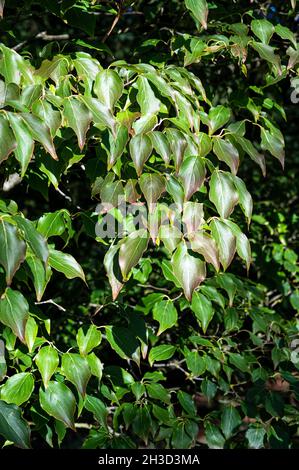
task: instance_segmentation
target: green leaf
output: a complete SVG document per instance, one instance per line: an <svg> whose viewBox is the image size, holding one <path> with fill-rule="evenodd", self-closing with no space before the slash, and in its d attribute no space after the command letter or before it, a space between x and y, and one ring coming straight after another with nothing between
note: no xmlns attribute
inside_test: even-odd
<svg viewBox="0 0 299 470"><path fill-rule="evenodd" d="M23 231L26 242L27 242L35 255L43 262L46 267L49 255L49 251L48 246L46 240L37 230L34 225L31 221L21 216L17 215L13 217L17 223L19 228Z"/></svg>
<svg viewBox="0 0 299 470"><path fill-rule="evenodd" d="M78 277L82 279L85 283L85 275L82 268L73 256L54 249L50 247L49 254L49 265L56 270L64 274L68 279L72 279Z"/></svg>
<svg viewBox="0 0 299 470"><path fill-rule="evenodd" d="M187 8L191 11L193 15L196 19L202 26L205 29L207 29L207 22L209 9L208 8L208 4L206 0L185 0L185 4Z"/></svg>
<svg viewBox="0 0 299 470"><path fill-rule="evenodd" d="M7 285L10 285L15 274L18 269L25 258L26 249L26 245L24 241L20 238L17 228L13 225L2 218L0 218L0 264L4 267L6 274L6 281Z"/></svg>
<svg viewBox="0 0 299 470"><path fill-rule="evenodd" d="M32 158L34 149L34 141L30 132L27 126L22 118L18 114L9 112L7 113L9 120L9 122L14 134L16 142L16 147L14 151L15 156L19 163L21 167L21 176L23 177ZM2 143L4 141L1 139ZM1 120L0 125L1 127Z"/></svg>
<svg viewBox="0 0 299 470"><path fill-rule="evenodd" d="M260 57L276 67L278 74L281 75L281 65L280 56L275 54L275 49L272 47L266 44L259 43L252 40L251 45L258 53Z"/></svg>
<svg viewBox="0 0 299 470"><path fill-rule="evenodd" d="M217 426L209 422L205 422L205 435L208 446L211 449L223 449L223 448L225 444L225 439Z"/></svg>
<svg viewBox="0 0 299 470"><path fill-rule="evenodd" d="M43 264L39 258L32 254L26 257L26 261L31 271L33 277L33 281L37 299L38 302L41 301L48 283L52 275L52 269L48 266L45 268Z"/></svg>
<svg viewBox="0 0 299 470"><path fill-rule="evenodd" d="M167 166L168 166L170 162L171 152L171 148L166 136L166 135L159 131L153 131L148 134L149 138L150 137L153 147L157 153L161 156Z"/></svg>
<svg viewBox="0 0 299 470"><path fill-rule="evenodd" d="M197 232L190 235L189 236L192 251L194 251L202 255L207 263L211 263L214 267L216 271L219 271L220 266L218 252L215 241L209 234L202 230Z"/></svg>
<svg viewBox="0 0 299 470"><path fill-rule="evenodd" d="M274 32L274 27L272 23L265 19L261 19L263 20L252 20L251 24L251 28L254 34L260 39L262 43L267 44L269 44L269 42Z"/></svg>
<svg viewBox="0 0 299 470"><path fill-rule="evenodd" d="M248 224L250 223L252 214L253 206L252 198L246 187L246 186L243 180L238 177L234 175L231 175L231 178L234 184L238 194L239 204L241 208L247 219Z"/></svg>
<svg viewBox="0 0 299 470"><path fill-rule="evenodd" d="M59 364L59 357L57 351L51 346L43 346L39 351L35 357L35 361L39 371L42 377L43 383L46 389L48 386L48 384L52 376L56 371Z"/></svg>
<svg viewBox="0 0 299 470"><path fill-rule="evenodd" d="M256 427L252 427L248 428L245 434L246 439L248 440L248 444L250 449L259 449L264 447L264 438L266 434L266 430L262 427L254 426Z"/></svg>
<svg viewBox="0 0 299 470"><path fill-rule="evenodd" d="M284 140L281 134L276 132L277 133L271 133L271 131L264 129L266 128L261 127L261 146L263 150L266 150L270 152L273 156L279 160L282 166L283 169L284 167L285 154L284 147Z"/></svg>
<svg viewBox="0 0 299 470"><path fill-rule="evenodd" d="M237 149L233 145L230 141L218 138L214 138L213 150L219 160L224 161L229 167L234 175L237 173L239 164L239 154Z"/></svg>
<svg viewBox="0 0 299 470"><path fill-rule="evenodd" d="M277 34L283 39L289 40L294 46L296 50L298 48L298 46L295 34L288 28L280 24L276 24L278 25L275 25L275 33Z"/></svg>
<svg viewBox="0 0 299 470"><path fill-rule="evenodd" d="M78 145L81 151L84 147L86 138L86 134L89 128L92 118L90 111L84 104L74 97L69 97L64 100L63 104L64 108L63 114L66 120L68 127L72 128L76 135L78 140Z"/></svg>
<svg viewBox="0 0 299 470"><path fill-rule="evenodd" d="M183 241L178 247L175 252L171 259L171 263L173 270L174 275L178 280L180 284L184 291L187 300L191 301L192 295L195 288L199 286L201 282L205 279L206 275L206 271L205 262L189 254L186 245Z"/></svg>
<svg viewBox="0 0 299 470"><path fill-rule="evenodd" d="M49 127L40 119L32 114L26 113L21 113L20 115L27 126L33 139L40 143L44 148L51 156L54 160L58 160L58 158Z"/></svg>
<svg viewBox="0 0 299 470"><path fill-rule="evenodd" d="M91 374L98 378L100 380L101 380L103 371L103 365L99 358L94 354L96 353L92 353L87 356L87 360L89 365Z"/></svg>
<svg viewBox="0 0 299 470"><path fill-rule="evenodd" d="M38 330L38 326L34 318L33 317L29 317L26 324L25 335L25 340L28 347L29 352L31 353L37 336Z"/></svg>
<svg viewBox="0 0 299 470"><path fill-rule="evenodd" d="M0 433L5 439L14 443L18 447L26 449L30 447L30 428L27 422L22 418L21 414L21 410L16 406L12 404L8 404L1 400L0 401Z"/></svg>
<svg viewBox="0 0 299 470"><path fill-rule="evenodd" d="M231 110L223 105L219 105L211 108L208 115L208 119L209 135L215 134L216 130L217 130L225 125L229 120L231 116Z"/></svg>
<svg viewBox="0 0 299 470"><path fill-rule="evenodd" d="M67 212L64 210L59 210L52 213L46 213L41 217L40 217L38 221L37 230L46 238L53 236L59 236L63 235L67 227L66 216Z"/></svg>
<svg viewBox="0 0 299 470"><path fill-rule="evenodd" d="M179 178L181 181L184 188L185 194L185 201L188 201L194 193L200 189L204 182L206 173L205 168L203 161L200 157L195 156L191 156L184 159L179 171Z"/></svg>
<svg viewBox="0 0 299 470"><path fill-rule="evenodd" d="M141 114L142 116L147 115L153 115L158 113L160 109L161 103L156 97L146 77L140 75L137 80L136 85L138 90L137 97L137 101L140 107Z"/></svg>
<svg viewBox="0 0 299 470"><path fill-rule="evenodd" d="M52 106L49 102L44 99L40 99L33 104L32 108L32 112L44 122L50 130L52 138L56 136L58 130L61 126L61 114L59 110L54 110Z"/></svg>
<svg viewBox="0 0 299 470"><path fill-rule="evenodd" d="M175 165L176 172L178 172L181 166L187 146L188 145L186 140L183 134L177 129L171 128L167 128L165 132L165 134L168 140L171 150L172 155Z"/></svg>
<svg viewBox="0 0 299 470"><path fill-rule="evenodd" d="M79 349L81 355L85 356L88 354L96 347L101 343L102 336L100 331L94 325L90 325L85 335L82 328L79 329L76 338Z"/></svg>
<svg viewBox="0 0 299 470"><path fill-rule="evenodd" d="M257 163L260 167L262 171L263 176L267 175L266 174L266 168L264 155L260 154L251 142L247 139L238 135L234 134L234 138L236 141L250 157L251 159Z"/></svg>
<svg viewBox="0 0 299 470"><path fill-rule="evenodd" d="M131 158L132 158L138 177L141 175L144 165L148 159L152 151L152 144L150 139L147 135L139 134L131 138L129 146Z"/></svg>
<svg viewBox="0 0 299 470"><path fill-rule="evenodd" d="M249 241L245 234L244 234L236 224L229 220L224 220L225 224L228 225L229 228L236 238L236 249L238 254L246 263L247 271L248 271L252 260L251 255L251 250Z"/></svg>
<svg viewBox="0 0 299 470"><path fill-rule="evenodd" d="M188 236L193 233L198 231L198 230L204 223L204 216L203 205L202 203L192 202L184 202L183 210L183 214L182 221L186 225Z"/></svg>
<svg viewBox="0 0 299 470"><path fill-rule="evenodd" d="M192 298L191 308L203 330L204 333L206 333L208 327L213 317L215 312L211 302L206 296L198 292L194 292Z"/></svg>
<svg viewBox="0 0 299 470"><path fill-rule="evenodd" d="M151 210L152 205L156 203L165 189L165 180L163 176L155 173L145 173L140 176L139 185L145 198L150 209Z"/></svg>
<svg viewBox="0 0 299 470"><path fill-rule="evenodd" d="M62 371L66 378L75 385L78 391L83 398L86 393L86 387L89 380L91 376L91 374L88 362L86 358L74 353L65 353L62 357Z"/></svg>
<svg viewBox="0 0 299 470"><path fill-rule="evenodd" d="M117 128L115 137L110 133L109 139L110 147L110 151L108 157L108 172L113 167L116 162L122 155L126 147L129 137L128 129L125 125L120 124Z"/></svg>
<svg viewBox="0 0 299 470"><path fill-rule="evenodd" d="M63 422L67 427L69 427L75 431L74 419L74 415L76 407L76 401L74 396L70 389L63 383L53 381L49 383L47 389L44 391L40 388L39 396L40 404L43 410L51 416L58 420Z"/></svg>
<svg viewBox="0 0 299 470"><path fill-rule="evenodd" d="M138 363L138 355L139 343L136 338L128 328L122 327L110 326L106 326L106 338L110 345L122 359L132 359Z"/></svg>
<svg viewBox="0 0 299 470"><path fill-rule="evenodd" d="M102 426L106 428L107 427L107 423L108 411L106 405L98 398L88 395L86 395L84 407L93 414L95 418Z"/></svg>
<svg viewBox="0 0 299 470"><path fill-rule="evenodd" d="M233 211L235 206L238 202L239 197L234 185L231 179L230 174L221 171L215 170L211 176L210 185L209 199L216 207L218 212L222 218L228 218Z"/></svg>
<svg viewBox="0 0 299 470"><path fill-rule="evenodd" d="M176 347L171 345L167 345L165 343L164 345L156 346L151 349L148 357L150 366L151 366L156 362L157 362L170 359L173 355L176 349Z"/></svg>
<svg viewBox="0 0 299 470"><path fill-rule="evenodd" d="M183 210L184 194L184 190L182 186L176 178L170 175L169 176L166 181L166 189L173 199L179 211Z"/></svg>
<svg viewBox="0 0 299 470"><path fill-rule="evenodd" d="M8 403L13 403L18 406L22 405L25 402L29 399L33 391L34 387L34 379L31 373L24 372L12 375L1 388L1 399Z"/></svg>
<svg viewBox="0 0 299 470"><path fill-rule="evenodd" d="M187 414L191 416L196 416L197 412L195 404L191 396L187 393L181 390L179 390L177 394L177 397L182 407Z"/></svg>
<svg viewBox="0 0 299 470"><path fill-rule="evenodd" d="M222 221L217 219L213 219L210 225L213 238L215 240L218 250L219 255L219 259L225 271L231 263L235 254L236 248L236 238L228 226Z"/></svg>
<svg viewBox="0 0 299 470"><path fill-rule="evenodd" d="M112 114L111 110L101 103L98 99L88 96L81 96L81 94L79 98L90 111L93 117L94 123L100 126L110 128L114 135L116 130L116 123L115 119Z"/></svg>
<svg viewBox="0 0 299 470"><path fill-rule="evenodd" d="M121 273L117 258L117 256L119 249L119 245L111 245L104 258L104 264L112 291L112 297L114 301L117 298L123 286Z"/></svg>
<svg viewBox="0 0 299 470"><path fill-rule="evenodd" d="M226 439L229 439L238 426L241 424L241 419L239 413L236 408L230 405L224 407L224 409L221 416L221 429Z"/></svg>
<svg viewBox="0 0 299 470"><path fill-rule="evenodd" d="M169 253L172 253L176 248L182 239L182 234L178 228L174 226L168 225L161 225L159 229L158 235L158 239L162 241Z"/></svg>
<svg viewBox="0 0 299 470"><path fill-rule="evenodd" d="M116 71L110 69L106 69L98 73L95 80L94 87L95 94L98 96L100 102L108 108L108 109L113 110L114 106L121 96L123 92L123 83Z"/></svg>
<svg viewBox="0 0 299 470"><path fill-rule="evenodd" d="M168 329L172 327L177 323L178 317L177 311L171 300L163 300L157 303L156 303L153 309L153 318L160 323L159 329L157 335L159 336L163 332Z"/></svg>
<svg viewBox="0 0 299 470"><path fill-rule="evenodd" d="M130 233L126 238L122 240L121 245L119 251L119 264L124 281L127 280L132 268L136 266L143 254L147 247L149 239L149 235L147 231L143 229L141 229Z"/></svg>
<svg viewBox="0 0 299 470"><path fill-rule="evenodd" d="M170 394L165 387L158 383L152 383L146 385L146 389L148 394L150 398L158 400L169 405L170 403Z"/></svg>
<svg viewBox="0 0 299 470"><path fill-rule="evenodd" d="M198 377L202 375L206 370L206 362L204 356L199 355L198 351L190 351L186 356L186 363L188 368L192 373L194 376Z"/></svg>
<svg viewBox="0 0 299 470"><path fill-rule="evenodd" d="M25 330L26 324L29 314L29 307L26 299L20 292L7 288L0 300L0 321L7 326L10 327L14 334L24 343L25 341Z"/></svg>

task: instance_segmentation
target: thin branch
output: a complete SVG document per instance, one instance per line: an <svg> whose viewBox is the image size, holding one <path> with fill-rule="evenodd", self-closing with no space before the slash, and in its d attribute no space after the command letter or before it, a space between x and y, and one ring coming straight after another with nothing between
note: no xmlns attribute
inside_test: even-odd
<svg viewBox="0 0 299 470"><path fill-rule="evenodd" d="M119 21L120 20L123 13L123 0L121 0L120 3L116 17L115 17L111 26L105 35L102 40L102 43L105 43L106 41L112 33Z"/></svg>
<svg viewBox="0 0 299 470"><path fill-rule="evenodd" d="M60 310L64 312L66 312L66 309L52 300L53 299L51 299L47 300L38 302L35 302L35 305L50 304L54 305L55 306Z"/></svg>

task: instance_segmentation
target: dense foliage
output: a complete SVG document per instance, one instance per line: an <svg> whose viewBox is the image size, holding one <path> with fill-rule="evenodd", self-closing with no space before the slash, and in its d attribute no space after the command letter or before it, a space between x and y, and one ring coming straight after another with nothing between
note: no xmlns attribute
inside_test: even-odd
<svg viewBox="0 0 299 470"><path fill-rule="evenodd" d="M299 295L297 190L299 153L296 128L299 51L297 37L296 1L285 2L178 0L122 0L0 1L0 274L0 444L22 447L136 448L140 447L187 448L198 446L213 448L298 448L299 355Z"/></svg>

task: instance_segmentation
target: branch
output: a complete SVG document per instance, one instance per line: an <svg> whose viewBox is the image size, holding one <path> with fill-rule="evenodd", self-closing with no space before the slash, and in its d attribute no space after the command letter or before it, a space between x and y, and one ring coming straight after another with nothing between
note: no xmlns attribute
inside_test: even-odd
<svg viewBox="0 0 299 470"><path fill-rule="evenodd" d="M114 29L118 23L124 11L123 8L123 0L121 0L118 8L118 12L116 17L114 19L112 24L110 28L105 35L102 40L102 43L105 43L106 41L112 33Z"/></svg>

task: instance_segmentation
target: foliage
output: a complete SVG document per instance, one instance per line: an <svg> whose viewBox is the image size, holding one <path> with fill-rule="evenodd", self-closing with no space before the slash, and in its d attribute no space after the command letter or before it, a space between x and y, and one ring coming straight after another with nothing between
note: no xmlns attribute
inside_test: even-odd
<svg viewBox="0 0 299 470"><path fill-rule="evenodd" d="M295 213L298 152L295 129L284 121L297 117L284 92L298 73L299 56L296 35L296 2L284 2L283 8L258 2L238 2L228 15L227 2L197 0L175 1L73 1L1 2L0 115L0 171L2 192L0 202L0 334L4 345L0 360L0 433L3 445L100 448L170 447L174 448L297 447L299 386L297 357L299 296L296 244L298 217ZM285 138L290 151L286 160L287 172L282 176L285 157ZM257 202L253 211L252 193Z"/></svg>

